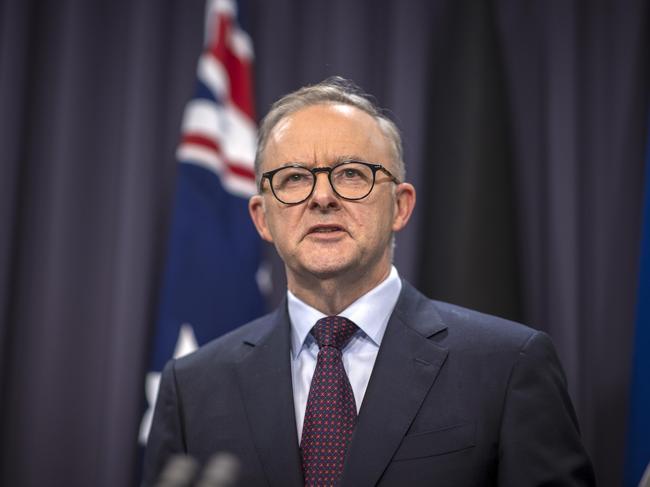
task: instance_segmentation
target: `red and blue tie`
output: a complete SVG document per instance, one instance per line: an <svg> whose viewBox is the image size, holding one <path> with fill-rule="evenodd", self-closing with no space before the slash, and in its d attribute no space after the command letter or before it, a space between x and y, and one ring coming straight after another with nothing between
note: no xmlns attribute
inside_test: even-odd
<svg viewBox="0 0 650 487"><path fill-rule="evenodd" d="M319 346L316 368L311 383L306 409L300 448L305 486L334 486L340 483L346 449L351 438L357 417L356 406L353 392L342 362L342 349L358 328L352 321L339 316L329 316L318 321L311 332Z"/></svg>

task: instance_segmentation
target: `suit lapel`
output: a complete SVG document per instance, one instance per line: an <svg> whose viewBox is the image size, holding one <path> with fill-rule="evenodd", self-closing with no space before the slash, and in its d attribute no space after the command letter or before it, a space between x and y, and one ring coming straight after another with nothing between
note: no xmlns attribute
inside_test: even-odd
<svg viewBox="0 0 650 487"><path fill-rule="evenodd" d="M383 473L411 424L421 404L432 385L447 356L447 352L426 338L446 328L434 306L405 281L401 295L387 327L362 405L353 437L347 455L342 484L352 486L375 485Z"/></svg>
<svg viewBox="0 0 650 487"><path fill-rule="evenodd" d="M270 485L279 486L299 485L303 483L298 446L293 399L290 362L290 327L285 302L273 316L270 331L262 336L253 336L245 343L253 349L238 367L238 378L252 435L262 464Z"/></svg>

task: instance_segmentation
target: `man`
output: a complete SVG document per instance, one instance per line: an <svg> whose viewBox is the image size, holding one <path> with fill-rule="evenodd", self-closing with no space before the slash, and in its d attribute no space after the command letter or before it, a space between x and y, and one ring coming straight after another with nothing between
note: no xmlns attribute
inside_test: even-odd
<svg viewBox="0 0 650 487"><path fill-rule="evenodd" d="M151 483L171 453L186 453L203 462L219 450L233 453L242 464L240 485L406 485L473 486L594 485L592 468L580 440L576 418L567 393L564 375L548 336L515 323L426 298L399 277L392 263L393 234L406 226L417 200L413 185L406 183L400 136L396 127L352 84L338 77L284 96L273 107L261 125L256 166L260 192L249 200L250 215L262 239L274 244L286 267L287 298L274 312L240 328L165 368L147 451L145 481Z"/></svg>

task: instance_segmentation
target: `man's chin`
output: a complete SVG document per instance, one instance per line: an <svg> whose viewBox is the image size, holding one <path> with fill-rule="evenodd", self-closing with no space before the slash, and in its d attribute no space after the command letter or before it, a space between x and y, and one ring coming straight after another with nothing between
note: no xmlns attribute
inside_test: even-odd
<svg viewBox="0 0 650 487"><path fill-rule="evenodd" d="M304 266L303 272L308 276L321 280L327 280L339 278L353 271L353 264L351 261L347 262L338 260L340 261L332 261L310 262Z"/></svg>

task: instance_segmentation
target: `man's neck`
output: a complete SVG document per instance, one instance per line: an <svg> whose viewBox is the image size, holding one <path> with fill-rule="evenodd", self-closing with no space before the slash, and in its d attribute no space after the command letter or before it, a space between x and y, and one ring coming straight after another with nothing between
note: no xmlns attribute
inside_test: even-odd
<svg viewBox="0 0 650 487"><path fill-rule="evenodd" d="M287 274L288 288L295 296L307 304L327 315L337 315L366 293L373 289L388 277L392 266L388 265L384 268L379 269L371 275L367 275L363 277L342 275L323 279L312 276L299 276Z"/></svg>

